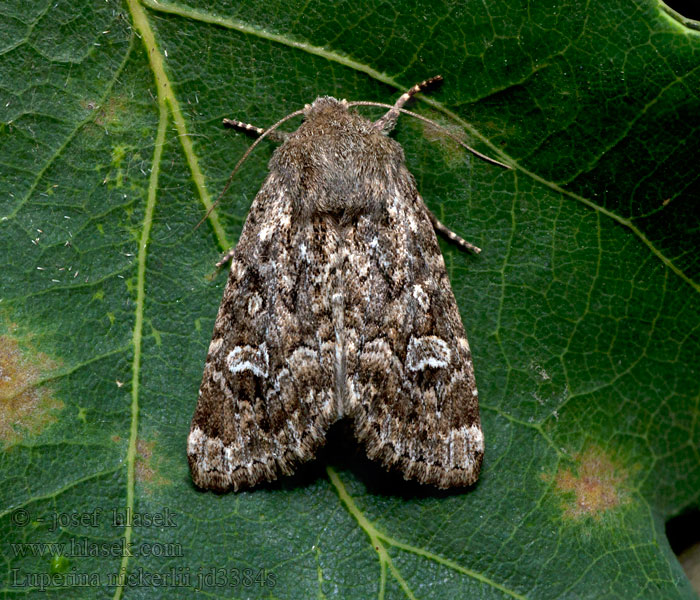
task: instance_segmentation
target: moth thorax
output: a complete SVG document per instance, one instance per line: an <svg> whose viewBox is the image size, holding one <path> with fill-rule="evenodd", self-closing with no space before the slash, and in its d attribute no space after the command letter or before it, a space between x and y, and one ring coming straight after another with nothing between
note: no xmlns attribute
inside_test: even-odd
<svg viewBox="0 0 700 600"><path fill-rule="evenodd" d="M383 205L383 195L379 192L383 185L378 185L376 180L343 177L336 179L326 179L317 186L309 188L301 199L301 207L302 212L331 215L340 221L345 221L361 214L376 213Z"/></svg>
<svg viewBox="0 0 700 600"><path fill-rule="evenodd" d="M367 213L374 213L385 205L388 190L393 187L401 157L393 152L392 141L377 135L378 140L369 135L350 135L330 140L325 144L320 145L307 155L305 163L300 173L301 185L308 208L315 212L331 214L341 219Z"/></svg>

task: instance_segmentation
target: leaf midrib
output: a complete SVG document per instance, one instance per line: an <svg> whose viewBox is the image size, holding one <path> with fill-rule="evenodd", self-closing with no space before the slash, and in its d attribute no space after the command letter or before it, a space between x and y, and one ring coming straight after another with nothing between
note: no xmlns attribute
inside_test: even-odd
<svg viewBox="0 0 700 600"><path fill-rule="evenodd" d="M139 393L145 290L145 280L147 251L156 203L160 166L165 139L169 113L166 102L169 85L163 85L161 79L166 74L162 70L162 60L155 44L155 39L144 12L136 0L127 0L136 29L140 32L150 63L156 77L159 120L148 187L147 202L137 256L138 264L136 289L137 295L132 343L133 350L131 394L131 418L128 449L125 463L127 470L126 508L132 515L134 507L135 479L135 468L137 449L139 405ZM123 594L130 555L128 552L123 555L120 566L118 583L113 596L114 600L120 600ZM131 523L126 523L124 530L124 547L130 547L133 528Z"/></svg>

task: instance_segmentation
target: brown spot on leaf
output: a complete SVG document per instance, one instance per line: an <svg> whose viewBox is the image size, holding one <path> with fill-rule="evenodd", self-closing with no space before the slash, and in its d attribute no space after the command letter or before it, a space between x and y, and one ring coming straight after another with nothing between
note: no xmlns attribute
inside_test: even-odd
<svg viewBox="0 0 700 600"><path fill-rule="evenodd" d="M140 438L137 441L137 453L135 465L135 476L137 481L149 484L164 485L171 482L159 474L153 466L153 451L156 445L155 441L148 442Z"/></svg>
<svg viewBox="0 0 700 600"><path fill-rule="evenodd" d="M608 511L629 502L628 471L601 448L597 446L590 446L574 457L576 465L573 469L560 469L554 477L556 490L564 494L562 506L565 516L572 519L581 519L587 517L599 519Z"/></svg>
<svg viewBox="0 0 700 600"><path fill-rule="evenodd" d="M16 338L4 334L0 339L0 444L8 446L28 435L36 435L56 420L55 412L63 408L63 403L52 396L49 388L41 384L41 380L57 366L44 354L23 349Z"/></svg>
<svg viewBox="0 0 700 600"><path fill-rule="evenodd" d="M125 97L121 96L112 96L105 103L98 108L98 112L94 122L101 126L110 126L118 123L122 114L124 114L127 109L127 102Z"/></svg>

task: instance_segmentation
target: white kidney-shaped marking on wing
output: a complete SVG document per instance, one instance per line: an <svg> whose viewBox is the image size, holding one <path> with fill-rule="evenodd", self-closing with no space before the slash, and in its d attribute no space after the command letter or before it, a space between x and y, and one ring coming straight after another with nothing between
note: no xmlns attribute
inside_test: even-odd
<svg viewBox="0 0 700 600"><path fill-rule="evenodd" d="M407 348L406 365L408 369L415 372L429 368L445 368L450 363L451 357L451 352L446 342L437 336L425 336L423 337L412 337Z"/></svg>
<svg viewBox="0 0 700 600"><path fill-rule="evenodd" d="M265 341L259 347L247 346L238 346L229 352L226 358L226 363L230 371L234 374L246 371L250 371L255 375L262 378L266 378L268 374L269 362L269 358Z"/></svg>

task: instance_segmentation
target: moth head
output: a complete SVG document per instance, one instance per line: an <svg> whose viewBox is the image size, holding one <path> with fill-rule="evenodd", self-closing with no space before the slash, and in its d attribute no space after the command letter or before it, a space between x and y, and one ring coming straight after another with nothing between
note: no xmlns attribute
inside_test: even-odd
<svg viewBox="0 0 700 600"><path fill-rule="evenodd" d="M318 124L321 128L332 129L344 128L343 126L349 124L350 116L348 102L344 99L340 100L329 96L318 97L312 104L307 104L303 110L304 119L305 123L314 124Z"/></svg>
<svg viewBox="0 0 700 600"><path fill-rule="evenodd" d="M304 118L312 118L322 114L338 112L347 112L348 108L348 103L346 99L339 100L330 96L318 97L312 104L306 104L303 110Z"/></svg>

